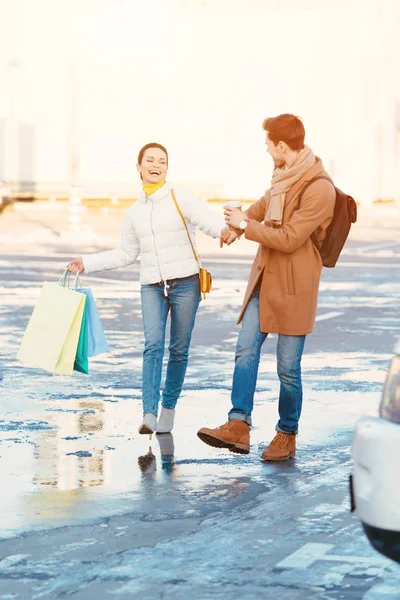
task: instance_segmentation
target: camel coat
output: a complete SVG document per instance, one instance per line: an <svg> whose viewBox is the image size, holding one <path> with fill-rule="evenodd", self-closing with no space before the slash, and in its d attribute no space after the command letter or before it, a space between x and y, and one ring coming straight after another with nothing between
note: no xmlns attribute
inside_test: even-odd
<svg viewBox="0 0 400 600"><path fill-rule="evenodd" d="M299 196L306 182L318 175L327 175L321 161L318 157L315 164L286 194L282 225L276 226L264 220L270 200L270 190L246 211L249 221L245 231L246 239L258 242L259 246L251 271L241 313L237 322L240 323L249 301L258 281L262 275L260 294L260 332L290 335L304 335L310 333L314 327L317 307L319 282L322 268L322 260L310 237L314 231L320 244L324 238L326 230L333 216L336 195L334 187L328 180L319 180L311 184L305 192L299 207Z"/></svg>

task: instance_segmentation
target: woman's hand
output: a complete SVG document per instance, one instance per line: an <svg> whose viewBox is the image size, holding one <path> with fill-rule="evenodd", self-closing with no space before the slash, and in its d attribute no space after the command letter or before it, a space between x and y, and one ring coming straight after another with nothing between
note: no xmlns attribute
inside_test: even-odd
<svg viewBox="0 0 400 600"><path fill-rule="evenodd" d="M229 227L225 227L221 232L220 239L220 248L222 248L224 243L229 246L232 243L238 238L240 239L240 235L236 232L229 229Z"/></svg>
<svg viewBox="0 0 400 600"><path fill-rule="evenodd" d="M69 272L81 274L84 270L84 266L83 261L81 257L77 257L79 258L75 259L68 264L66 268Z"/></svg>

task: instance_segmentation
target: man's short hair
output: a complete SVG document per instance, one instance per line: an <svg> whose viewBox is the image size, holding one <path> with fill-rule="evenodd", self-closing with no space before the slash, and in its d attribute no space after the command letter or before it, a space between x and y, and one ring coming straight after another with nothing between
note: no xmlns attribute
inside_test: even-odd
<svg viewBox="0 0 400 600"><path fill-rule="evenodd" d="M268 132L268 136L272 142L276 145L281 141L286 143L291 150L298 151L304 148L305 129L301 119L291 114L282 114L272 118L266 118L263 122L263 129Z"/></svg>

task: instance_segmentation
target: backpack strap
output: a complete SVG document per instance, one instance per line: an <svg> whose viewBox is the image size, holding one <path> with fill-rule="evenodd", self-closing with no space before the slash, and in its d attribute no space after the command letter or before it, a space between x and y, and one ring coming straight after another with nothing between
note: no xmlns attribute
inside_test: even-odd
<svg viewBox="0 0 400 600"><path fill-rule="evenodd" d="M331 178L327 176L321 175L322 176L317 176L306 182L301 191L300 196L299 194L298 207L296 208L299 208L304 193L308 187L314 183L315 181L324 179L328 181L335 187L333 182ZM318 242L316 237L315 230L311 235L310 237L312 242L319 252L319 250L320 250Z"/></svg>
<svg viewBox="0 0 400 600"><path fill-rule="evenodd" d="M332 180L330 177L321 175L322 176L317 176L306 182L301 191L298 202L298 208L299 206L301 201L304 193L309 186L313 183L318 180L322 180L323 179L328 181L333 185L334 185Z"/></svg>

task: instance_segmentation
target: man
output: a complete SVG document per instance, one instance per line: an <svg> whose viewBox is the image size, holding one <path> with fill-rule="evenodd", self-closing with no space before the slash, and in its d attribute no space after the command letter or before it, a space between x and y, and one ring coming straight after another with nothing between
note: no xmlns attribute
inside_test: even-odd
<svg viewBox="0 0 400 600"><path fill-rule="evenodd" d="M311 149L304 145L305 131L302 121L294 115L284 114L264 120L267 150L275 163L270 189L244 213L239 209L225 208L226 221L233 230L231 241L243 232L247 239L258 243L259 247L252 267L241 313L238 320L242 325L237 344L231 398L232 406L225 424L214 429L202 428L197 432L200 439L211 446L228 449L237 453L249 453L251 418L262 344L269 333L278 334L277 357L277 370L280 381L279 414L275 437L262 453L262 460L273 461L285 460L294 456L302 403L301 360L306 336L314 327L322 262L318 251L310 237L315 232L318 243L322 243L327 228L333 216L336 193L331 181L320 179L310 184L300 199L304 185L316 176L327 175L320 159L315 157Z"/></svg>

